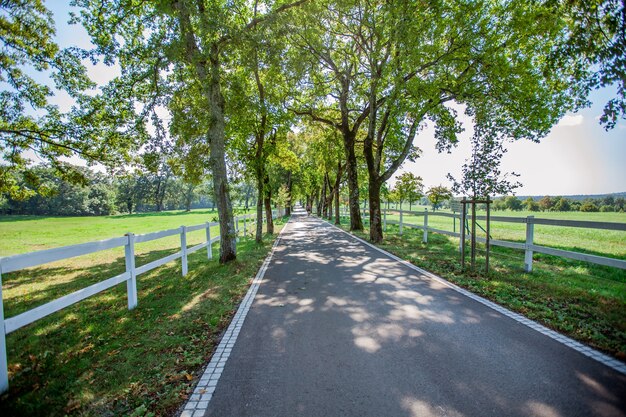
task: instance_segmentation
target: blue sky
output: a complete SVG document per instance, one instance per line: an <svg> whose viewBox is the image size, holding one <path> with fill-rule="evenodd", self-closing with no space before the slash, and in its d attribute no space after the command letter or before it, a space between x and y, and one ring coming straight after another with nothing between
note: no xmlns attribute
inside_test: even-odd
<svg viewBox="0 0 626 417"><path fill-rule="evenodd" d="M551 195L596 194L626 191L626 122L621 120L613 130L607 132L599 125L598 118L602 113L602 108L613 92L612 88L595 91L591 96L592 106L574 114L568 114L551 130L550 134L539 143L520 141L508 144L508 151L502 162L502 171L520 173L519 180L524 186L515 192L519 195ZM450 154L437 154L432 128L427 128L420 133L415 142L424 152L416 162L406 162L399 172L409 171L422 177L426 187L442 184L448 186L447 172L459 179L462 165L470 153L471 122L464 119L467 128L461 138L459 146ZM57 42L62 46L76 45L87 48L90 44L88 37L82 27L67 25L69 7L65 1L55 1L46 4L54 13L57 26ZM116 75L116 69L102 65L94 66L87 62L90 76L97 82L104 83ZM52 100L62 107L70 106L70 102L67 97L60 95Z"/></svg>

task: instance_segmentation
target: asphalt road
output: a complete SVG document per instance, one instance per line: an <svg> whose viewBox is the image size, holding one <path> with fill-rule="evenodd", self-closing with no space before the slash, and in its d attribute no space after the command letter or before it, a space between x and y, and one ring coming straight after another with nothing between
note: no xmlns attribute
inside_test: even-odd
<svg viewBox="0 0 626 417"><path fill-rule="evenodd" d="M362 244L318 219L296 216L287 226L207 410L206 416L316 416L426 417L431 416L542 416L549 417L582 416L626 416L626 376L619 373L409 268Z"/></svg>

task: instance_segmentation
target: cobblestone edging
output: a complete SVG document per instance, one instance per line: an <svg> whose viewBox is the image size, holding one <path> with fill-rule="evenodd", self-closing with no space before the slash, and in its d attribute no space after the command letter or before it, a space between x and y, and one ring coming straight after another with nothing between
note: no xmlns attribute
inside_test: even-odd
<svg viewBox="0 0 626 417"><path fill-rule="evenodd" d="M181 412L180 417L201 417L205 414L218 382L233 348L249 310L253 302L261 282L272 259L274 252L280 241L283 232L289 223L288 221L283 227L252 283L245 297L241 303L231 323L222 338L211 360L201 376L199 381L192 394Z"/></svg>
<svg viewBox="0 0 626 417"><path fill-rule="evenodd" d="M352 237L358 241L378 251L412 269L422 274L447 286L461 294L466 296L520 323L537 331L566 346L575 350L584 355L605 365L622 374L626 375L626 364L615 359L590 347L565 336L519 314L505 308L456 285L434 274L420 268L407 261L396 256L328 222L327 223L331 226Z"/></svg>

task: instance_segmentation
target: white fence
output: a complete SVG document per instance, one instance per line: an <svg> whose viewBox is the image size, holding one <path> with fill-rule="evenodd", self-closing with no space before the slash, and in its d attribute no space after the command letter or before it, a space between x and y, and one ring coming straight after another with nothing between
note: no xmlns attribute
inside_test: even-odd
<svg viewBox="0 0 626 417"><path fill-rule="evenodd" d="M0 331L0 393L8 391L8 373L6 335L16 330L62 309L126 281L127 290L128 310L136 307L138 302L136 280L137 276L177 259L181 259L183 277L188 273L188 255L206 247L208 260L212 258L212 244L220 240L220 236L211 237L210 228L220 223L208 223L191 226L182 226L178 228L138 235L129 233L121 237L10 256L0 258L0 322L4 326ZM2 275L27 268L123 246L125 247L125 272L51 301L5 320L2 293ZM180 235L180 251L138 267L135 266L135 244L168 237ZM206 241L191 247L187 247L187 233L205 229ZM253 213L235 217L236 232L239 236L239 223L243 220L243 234L247 233L247 219L253 224L256 220ZM277 218L277 212L272 210L272 217Z"/></svg>
<svg viewBox="0 0 626 417"><path fill-rule="evenodd" d="M586 221L547 219L536 218L533 216L519 217L490 216L490 221L495 222L526 223L526 239L524 243L490 239L490 245L525 250L525 271L531 272L534 252L583 261L622 269L626 269L626 260L612 258L559 249L534 244L534 225L544 225L620 231L626 231L626 223L621 223ZM460 214L437 212L430 212L426 210L422 212L383 209L383 225L385 232L388 224L397 224L401 235L404 227L423 229L423 242L428 243L428 231L461 238ZM428 226L428 216L439 216L453 218L453 231L432 228ZM403 221L403 215L423 216L423 225L410 224ZM387 212L399 214L399 221L387 220ZM486 216L476 216L476 220L486 220ZM478 242L486 242L486 238L476 237ZM459 222L459 232L455 231L457 218ZM343 215L349 215L344 206L342 210ZM368 212L363 210L364 218ZM466 217L471 220L471 214ZM467 233L466 238L472 237Z"/></svg>

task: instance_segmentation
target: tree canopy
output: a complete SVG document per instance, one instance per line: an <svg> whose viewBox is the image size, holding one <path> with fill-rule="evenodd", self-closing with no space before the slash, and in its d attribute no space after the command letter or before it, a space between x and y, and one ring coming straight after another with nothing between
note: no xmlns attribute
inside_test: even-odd
<svg viewBox="0 0 626 417"><path fill-rule="evenodd" d="M624 115L624 3L616 0L571 1L411 0L257 0L253 1L161 0L151 2L128 0L73 0L79 11L71 22L84 25L94 45L93 50L63 49L54 43L54 21L41 0L2 3L0 19L0 81L4 83L0 116L0 191L16 199L47 190L25 155L33 151L60 175L80 180L82 173L66 165L66 157L78 154L90 162L101 162L122 171L136 169L163 180L154 192L157 208L165 196L171 175L184 180L186 196L209 178L219 217L221 238L220 259L224 263L236 258L232 200L234 182L253 184L257 195L257 241L262 241L262 213L278 201L289 210L293 200L316 206L318 214L338 217L342 195L347 195L351 230L362 230L361 195L368 200L371 241L383 239L380 199L388 181L409 160L419 164L424 127L433 126L438 152L452 152L465 128L459 111L471 120L473 155L463 168L463 178L454 180L455 192L482 197L510 192L517 183L498 169L507 140L541 140L565 113L586 105L589 92L599 86L616 85L618 94L606 106L602 122L609 129ZM97 90L86 74L82 59L118 66L120 75ZM54 87L70 95L76 103L67 113L48 103ZM52 85L42 84L29 74L33 71L49 74ZM134 187L131 181L123 187L131 195ZM419 189L407 175L411 190ZM267 230L272 231L271 214Z"/></svg>

